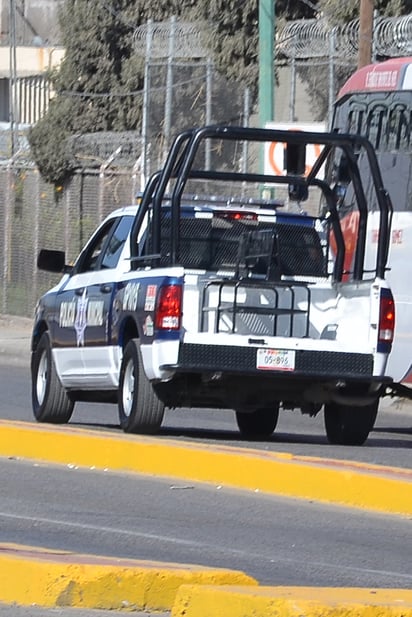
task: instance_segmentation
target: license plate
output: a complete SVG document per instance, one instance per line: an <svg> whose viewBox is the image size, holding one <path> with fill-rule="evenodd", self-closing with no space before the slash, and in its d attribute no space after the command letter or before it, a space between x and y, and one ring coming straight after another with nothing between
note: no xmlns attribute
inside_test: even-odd
<svg viewBox="0 0 412 617"><path fill-rule="evenodd" d="M257 368L263 370L293 371L295 367L295 350L287 350L267 349L259 348L257 351Z"/></svg>

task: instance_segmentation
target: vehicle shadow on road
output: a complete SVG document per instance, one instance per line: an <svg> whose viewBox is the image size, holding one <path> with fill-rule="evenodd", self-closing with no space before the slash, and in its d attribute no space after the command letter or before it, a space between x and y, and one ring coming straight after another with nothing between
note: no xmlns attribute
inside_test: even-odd
<svg viewBox="0 0 412 617"><path fill-rule="evenodd" d="M412 426L408 428L406 427L384 427L380 427L374 428L373 432L376 433L382 433L399 434L412 435Z"/></svg>
<svg viewBox="0 0 412 617"><path fill-rule="evenodd" d="M158 434L153 436L158 439L173 439L190 440L209 443L229 444L235 444L245 448L254 446L254 444L280 445L320 446L324 451L334 447L330 444L325 436L320 434L275 432L271 437L259 439L252 439L242 438L237 429L224 430L211 428L174 426L168 425L161 428ZM375 427L364 445L356 447L371 449L377 448L406 449L411 449L412 443L411 439L391 438L390 435L412 435L412 429L403 427ZM112 432L116 434L124 434L118 424L111 423L75 421L70 423L73 427ZM353 448L353 446L339 446L339 451L348 448ZM133 437L134 433L129 435Z"/></svg>

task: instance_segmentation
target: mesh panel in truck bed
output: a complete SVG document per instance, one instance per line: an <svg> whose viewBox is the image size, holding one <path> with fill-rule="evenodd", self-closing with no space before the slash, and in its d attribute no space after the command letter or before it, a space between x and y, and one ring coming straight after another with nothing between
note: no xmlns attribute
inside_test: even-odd
<svg viewBox="0 0 412 617"><path fill-rule="evenodd" d="M287 276L326 276L327 262L319 234L313 225L314 219L308 218L303 224L291 223L262 222L252 218L239 219L220 216L212 216L208 218L182 217L180 221L180 243L177 262L187 268L212 271L225 270L235 270L247 276L262 275L269 279L278 278L282 275ZM162 216L161 227L161 264L166 265L170 264L171 246L171 214ZM150 254L153 248L149 245L146 252Z"/></svg>

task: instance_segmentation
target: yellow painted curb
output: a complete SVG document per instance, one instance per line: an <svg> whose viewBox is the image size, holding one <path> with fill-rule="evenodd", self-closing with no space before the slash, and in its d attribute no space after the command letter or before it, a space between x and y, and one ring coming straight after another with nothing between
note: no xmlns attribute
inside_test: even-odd
<svg viewBox="0 0 412 617"><path fill-rule="evenodd" d="M301 456L225 446L215 447L165 439L111 434L65 426L52 428L30 423L0 421L0 457L12 456L92 468L143 473L210 483L273 494L314 500L408 516L412 516L412 470Z"/></svg>
<svg viewBox="0 0 412 617"><path fill-rule="evenodd" d="M22 605L37 604L46 607L78 607L100 609L159 610L171 610L177 591L182 584L196 585L257 585L257 581L240 571L209 568L197 565L168 563L101 557L9 544L0 544L0 601Z"/></svg>
<svg viewBox="0 0 412 617"><path fill-rule="evenodd" d="M171 617L412 617L412 591L397 589L325 588L286 587L255 587L251 588L184 585L178 590Z"/></svg>

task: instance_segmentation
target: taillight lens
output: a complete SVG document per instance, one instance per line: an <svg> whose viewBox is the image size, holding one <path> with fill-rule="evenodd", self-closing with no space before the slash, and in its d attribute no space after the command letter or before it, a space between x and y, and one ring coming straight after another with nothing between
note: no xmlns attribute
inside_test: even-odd
<svg viewBox="0 0 412 617"><path fill-rule="evenodd" d="M155 317L155 328L162 330L176 330L180 329L182 312L182 285L165 285L160 288L158 296Z"/></svg>
<svg viewBox="0 0 412 617"><path fill-rule="evenodd" d="M393 343L395 324L395 306L392 294L389 289L381 289L380 306L379 327L378 340L380 342Z"/></svg>
<svg viewBox="0 0 412 617"><path fill-rule="evenodd" d="M245 212L241 212L237 211L235 212L215 212L213 216L216 218L221 218L229 220L238 221L257 221L259 216L255 213Z"/></svg>

